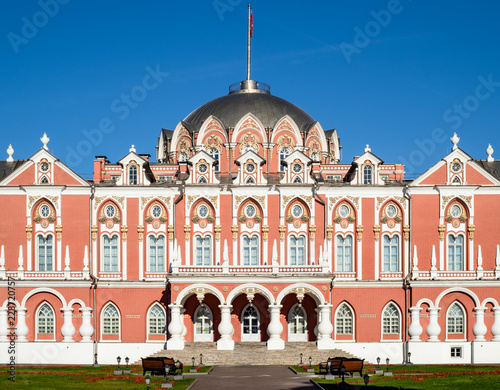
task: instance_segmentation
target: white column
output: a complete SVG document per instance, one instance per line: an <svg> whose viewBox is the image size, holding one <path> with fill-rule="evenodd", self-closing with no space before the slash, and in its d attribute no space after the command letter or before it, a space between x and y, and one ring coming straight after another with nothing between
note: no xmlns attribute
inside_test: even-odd
<svg viewBox="0 0 500 390"><path fill-rule="evenodd" d="M435 341L435 342L439 341L438 337L441 331L441 329L438 323L438 312L440 309L439 307L435 307L433 308L429 308L429 323L426 330L429 337L428 341Z"/></svg>
<svg viewBox="0 0 500 390"><path fill-rule="evenodd" d="M75 327L74 327L72 322L73 316L72 314L73 310L72 308L64 308L60 310L63 311L64 323L62 327L61 328L61 332L63 336L63 342L73 342L73 336L75 333Z"/></svg>
<svg viewBox="0 0 500 390"><path fill-rule="evenodd" d="M495 307L493 308L494 314L494 322L491 328L491 330L493 337L493 341L500 341L500 307Z"/></svg>
<svg viewBox="0 0 500 390"><path fill-rule="evenodd" d="M180 314L181 321L182 327L183 325L183 330L181 334L181 338L184 340L185 340L185 336L187 333L187 328L185 324L185 315L186 309L184 308L182 309L181 310L181 316Z"/></svg>
<svg viewBox="0 0 500 390"><path fill-rule="evenodd" d="M334 342L331 336L334 328L331 322L331 312L332 304L325 304L323 305L319 305L321 312L321 320L318 326L318 336L317 345L318 349L330 349L334 348Z"/></svg>
<svg viewBox="0 0 500 390"><path fill-rule="evenodd" d="M314 333L317 339L318 337L318 327L321 320L321 309L317 308L315 308L316 316L317 319L315 328L314 329Z"/></svg>
<svg viewBox="0 0 500 390"><path fill-rule="evenodd" d="M232 338L234 331L231 321L231 315L232 305L219 305L221 312L221 320L218 329L219 333L221 337L217 342L217 350L234 350L234 342Z"/></svg>
<svg viewBox="0 0 500 390"><path fill-rule="evenodd" d="M7 308L3 307L0 307L0 342L7 341L7 336L10 332L8 331L10 330L8 325L7 316Z"/></svg>
<svg viewBox="0 0 500 390"><path fill-rule="evenodd" d="M487 330L487 328L484 322L484 312L486 308L487 307L475 307L474 310L476 313L476 322L474 326L473 327L473 332L475 336L475 340L473 341L485 341L484 335L486 334Z"/></svg>
<svg viewBox="0 0 500 390"><path fill-rule="evenodd" d="M26 337L29 331L29 329L27 325L26 324L26 314L27 308L18 308L16 309L17 313L17 317L18 319L16 329L17 341L20 342L25 342L27 341Z"/></svg>
<svg viewBox="0 0 500 390"><path fill-rule="evenodd" d="M184 341L181 336L184 329L180 317L183 306L175 304L170 304L169 307L171 311L170 319L170 323L168 326L168 330L170 334L170 338L167 342L167 350L184 350Z"/></svg>
<svg viewBox="0 0 500 390"><path fill-rule="evenodd" d="M411 336L410 341L421 341L420 338L421 333L422 335L423 329L419 322L421 307L412 307L410 308L411 316L411 323L408 329L409 335Z"/></svg>
<svg viewBox="0 0 500 390"><path fill-rule="evenodd" d="M82 338L81 342L92 342L91 337L94 333L94 329L91 323L91 314L93 309L89 307L83 307L79 309L82 314L82 324L79 329L79 332Z"/></svg>
<svg viewBox="0 0 500 390"><path fill-rule="evenodd" d="M268 310L270 312L271 316L270 322L267 329L267 332L269 336L269 340L267 342L267 346L268 350L281 350L285 349L285 344L281 337L283 330L283 326L280 320L280 311L283 306L281 305L269 305Z"/></svg>

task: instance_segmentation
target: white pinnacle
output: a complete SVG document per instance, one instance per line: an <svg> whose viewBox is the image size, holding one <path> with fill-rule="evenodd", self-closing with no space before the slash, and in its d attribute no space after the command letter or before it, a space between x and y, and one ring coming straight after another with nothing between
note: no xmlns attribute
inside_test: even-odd
<svg viewBox="0 0 500 390"><path fill-rule="evenodd" d="M9 144L9 146L7 150L7 153L9 157L8 157L6 161L8 162L12 162L14 161L13 157L12 157L14 153L14 149L13 149L11 144Z"/></svg>

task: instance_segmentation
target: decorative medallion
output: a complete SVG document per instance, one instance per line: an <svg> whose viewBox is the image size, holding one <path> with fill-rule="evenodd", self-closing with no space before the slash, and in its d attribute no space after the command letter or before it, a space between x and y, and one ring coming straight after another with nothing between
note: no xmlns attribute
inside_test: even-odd
<svg viewBox="0 0 500 390"><path fill-rule="evenodd" d="M179 287L178 286L174 286L173 289L176 293L177 292L179 291Z"/></svg>
<svg viewBox="0 0 500 390"><path fill-rule="evenodd" d="M106 223L107 228L111 228L115 225L114 224L113 220L108 220Z"/></svg>
<svg viewBox="0 0 500 390"><path fill-rule="evenodd" d="M328 288L327 286L323 285L322 287L322 291L326 292Z"/></svg>
<svg viewBox="0 0 500 390"><path fill-rule="evenodd" d="M393 220L389 220L387 224L389 228L393 228L395 226L395 222Z"/></svg>
<svg viewBox="0 0 500 390"><path fill-rule="evenodd" d="M153 222L153 226L156 230L157 229L160 227L160 222L156 220Z"/></svg>
<svg viewBox="0 0 500 390"><path fill-rule="evenodd" d="M254 224L254 221L252 220L247 220L247 227L249 228L253 228Z"/></svg>
<svg viewBox="0 0 500 390"><path fill-rule="evenodd" d="M298 228L302 225L301 224L300 220L296 220L293 222L293 226L296 228Z"/></svg>
<svg viewBox="0 0 500 390"><path fill-rule="evenodd" d="M223 291L226 292L228 291L228 286L223 286Z"/></svg>
<svg viewBox="0 0 500 390"><path fill-rule="evenodd" d="M41 223L42 228L47 228L49 224L47 220L43 220Z"/></svg>
<svg viewBox="0 0 500 390"><path fill-rule="evenodd" d="M347 220L342 220L341 223L341 227L345 229L346 228L348 227L348 223Z"/></svg>
<svg viewBox="0 0 500 390"><path fill-rule="evenodd" d="M207 225L207 224L206 220L201 220L199 224L199 225L201 228L205 228Z"/></svg>
<svg viewBox="0 0 500 390"><path fill-rule="evenodd" d="M454 228L458 228L460 226L460 222L458 220L454 220L452 223L452 225Z"/></svg>
<svg viewBox="0 0 500 390"><path fill-rule="evenodd" d="M273 291L276 292L279 290L278 286L273 286Z"/></svg>

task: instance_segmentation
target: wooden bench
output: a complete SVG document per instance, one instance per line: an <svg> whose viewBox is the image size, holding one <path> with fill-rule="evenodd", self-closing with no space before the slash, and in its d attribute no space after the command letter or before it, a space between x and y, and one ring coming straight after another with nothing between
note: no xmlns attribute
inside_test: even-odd
<svg viewBox="0 0 500 390"><path fill-rule="evenodd" d="M143 377L147 371L151 371L151 375L158 375L165 376L165 367L168 367L168 375L174 375L178 373L182 374L183 366L182 362L178 368L176 367L174 358L160 357L149 357L147 358L142 358Z"/></svg>
<svg viewBox="0 0 500 390"><path fill-rule="evenodd" d="M328 362L330 362L330 373L340 371L341 364L342 362L342 358L340 357L335 357L333 358L329 358L328 357L327 362L323 362L319 363L319 374L328 374Z"/></svg>
<svg viewBox="0 0 500 390"><path fill-rule="evenodd" d="M332 357L334 358L328 358L327 362L323 362L319 363L319 374L328 374L328 362L330 362L330 375L341 375L341 369L343 365L345 368L345 373L350 373L359 372L360 376L362 376L362 372L364 361L364 359L352 358Z"/></svg>
<svg viewBox="0 0 500 390"><path fill-rule="evenodd" d="M362 376L362 372L364 361L364 359L352 358L345 358L347 359L342 359L342 364L345 368L345 373L351 373L351 375L355 372L359 372L360 376Z"/></svg>

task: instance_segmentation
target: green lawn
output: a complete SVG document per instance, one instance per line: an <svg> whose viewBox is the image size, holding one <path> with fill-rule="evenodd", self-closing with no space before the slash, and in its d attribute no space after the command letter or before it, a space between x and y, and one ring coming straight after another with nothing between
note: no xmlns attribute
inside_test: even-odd
<svg viewBox="0 0 500 390"><path fill-rule="evenodd" d="M36 367L16 366L15 383L8 379L11 377L9 367L0 367L0 388L25 389L87 389L92 388L92 390L105 389L121 390L132 389L146 389L145 381L142 375L142 367L136 366L130 366L131 373L116 377L113 373L117 366L103 366L99 367L81 366L53 366ZM181 390L186 389L196 380L191 378L177 381L171 380L174 385L173 389ZM165 380L165 377L151 377L150 389L153 390L160 387ZM211 369L207 366L206 370Z"/></svg>
<svg viewBox="0 0 500 390"><path fill-rule="evenodd" d="M362 372L370 374L370 379L368 387L376 387L380 389L400 389L404 390L419 389L435 389L439 390L474 389L489 390L500 389L500 366L475 366L469 365L435 366L415 365L409 366L399 365L389 366L390 371L393 373L393 377L378 375L373 375L376 367L372 366L367 366ZM337 384L341 382L341 378L333 381L327 381L323 379L323 374L314 379L317 382L326 390L337 389ZM362 378L351 378L346 376L345 381L353 387L361 389L365 388ZM294 367L298 373L307 371L299 367ZM380 367L385 370L386 366Z"/></svg>

